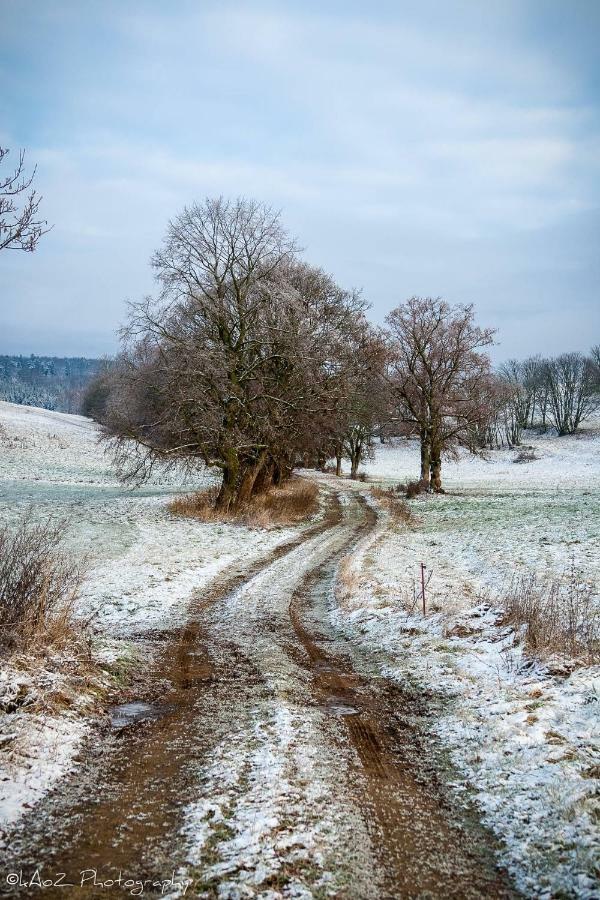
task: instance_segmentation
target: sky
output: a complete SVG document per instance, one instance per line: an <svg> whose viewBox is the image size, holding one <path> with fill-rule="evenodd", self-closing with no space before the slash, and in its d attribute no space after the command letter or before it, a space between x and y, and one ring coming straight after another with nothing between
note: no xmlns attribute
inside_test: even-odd
<svg viewBox="0 0 600 900"><path fill-rule="evenodd" d="M329 271L344 288L361 288L376 322L409 296L441 296L453 303L473 303L479 324L498 327L496 359L588 349L600 336L600 0L409 0L247 2L68 0L0 0L0 147L26 148L28 165L37 164L35 186L43 196L42 212L53 226L34 253L0 251L0 352L95 356L116 352L116 329L126 320L127 303L154 291L150 257L161 242L168 222L188 203L215 195L254 197L276 207L309 261Z"/></svg>

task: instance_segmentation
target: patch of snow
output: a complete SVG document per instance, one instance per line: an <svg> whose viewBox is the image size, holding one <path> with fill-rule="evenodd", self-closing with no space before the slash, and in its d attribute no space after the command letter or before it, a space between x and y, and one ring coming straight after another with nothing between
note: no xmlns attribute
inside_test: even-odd
<svg viewBox="0 0 600 900"><path fill-rule="evenodd" d="M154 628L172 628L183 620L190 600L215 577L234 566L237 571L298 533L295 529L260 530L216 523L204 523L170 516L166 507L168 500L183 490L197 490L215 482L211 471L199 471L193 483L179 484L172 478L158 477L142 488L130 489L119 483L104 452L95 423L83 417L0 402L0 525L16 523L26 510L37 520L53 517L65 522L65 542L74 555L87 557L88 571L78 608L80 615L91 620L97 634L98 651L104 661L117 660L124 650L118 643ZM24 749L28 742L25 730L30 728L29 754L19 752L3 776L5 803L0 803L0 822L14 819L14 811L27 803L33 805L67 767L86 730L86 724L69 715L42 718L21 712L19 745ZM56 737L61 749L50 762L43 756ZM0 714L0 732L10 721ZM5 758L7 750L0 744L0 757ZM46 724L48 744L43 743Z"/></svg>
<svg viewBox="0 0 600 900"><path fill-rule="evenodd" d="M383 513L380 525L341 568L336 592L339 604L331 616L348 638L369 650L379 648L386 660L381 673L400 681L413 680L447 697L446 711L435 727L461 775L456 785L458 794L473 790L485 821L505 843L504 859L526 896L598 898L597 874L600 861L599 804L600 772L600 666L578 669L567 677L556 677L524 655L519 635L503 625L488 598L516 573L535 572L538 576L560 579L571 564L597 592L600 557L600 442L594 432L572 438L543 437L526 439L537 446L543 458L524 466L512 464L510 451L495 452L486 460L467 457L447 466L449 495L420 497L410 503L411 512L421 521L412 528L395 522ZM419 461L417 444L403 441L398 446L378 448L368 473L387 484L415 478ZM428 616L420 615L420 562L426 563L431 579L427 587Z"/></svg>

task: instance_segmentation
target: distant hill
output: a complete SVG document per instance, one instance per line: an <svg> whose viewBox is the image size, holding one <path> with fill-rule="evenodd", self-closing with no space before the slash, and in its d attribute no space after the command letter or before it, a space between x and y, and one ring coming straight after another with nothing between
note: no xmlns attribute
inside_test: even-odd
<svg viewBox="0 0 600 900"><path fill-rule="evenodd" d="M0 355L0 399L18 404L35 406L70 413L79 413L83 394L88 383L101 366L102 361L98 359L40 356L22 356Z"/></svg>

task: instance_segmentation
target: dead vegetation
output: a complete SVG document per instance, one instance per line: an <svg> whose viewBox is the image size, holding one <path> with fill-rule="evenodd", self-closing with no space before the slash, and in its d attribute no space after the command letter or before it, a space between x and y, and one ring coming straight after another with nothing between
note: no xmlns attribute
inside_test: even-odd
<svg viewBox="0 0 600 900"><path fill-rule="evenodd" d="M90 623L77 617L75 609L84 573L83 565L68 554L64 547L65 522L53 520L33 521L32 513L27 513L14 528L0 527L0 657L8 677L0 694L0 712L13 712L21 708L33 713L42 712L54 713L75 705L80 710L91 708L108 687L106 674L93 658Z"/></svg>
<svg viewBox="0 0 600 900"><path fill-rule="evenodd" d="M411 511L409 507L400 495L403 486L399 485L394 488L388 488L372 487L371 492L372 496L388 511L390 515L395 521L403 523L408 526L412 526L417 525L418 521Z"/></svg>
<svg viewBox="0 0 600 900"><path fill-rule="evenodd" d="M234 511L226 512L216 509L216 503L220 488L216 486L200 492L175 498L168 505L169 512L173 515L194 518L204 522L224 522L258 528L280 527L304 522L316 513L318 504L318 487L314 482L301 478L291 478L278 487L273 487L263 493L255 495L248 501Z"/></svg>
<svg viewBox="0 0 600 900"><path fill-rule="evenodd" d="M533 447L527 447L520 450L515 456L512 463L525 463L535 461L539 459L538 455Z"/></svg>
<svg viewBox="0 0 600 900"><path fill-rule="evenodd" d="M580 579L572 566L563 579L545 580L534 574L516 577L501 597L500 604L504 612L504 623L512 625L522 636L527 652L531 655L544 660L558 659L581 665L592 665L600 662L600 605L594 597L591 587Z"/></svg>
<svg viewBox="0 0 600 900"><path fill-rule="evenodd" d="M423 493L427 493L429 489L429 483L423 479L411 481L402 486L397 487L404 490L407 499L411 499Z"/></svg>
<svg viewBox="0 0 600 900"><path fill-rule="evenodd" d="M70 557L64 550L63 542L65 522L48 520L36 524L28 512L14 529L6 527L0 528L0 652L23 651L34 654L39 651L57 650L67 645L81 642L83 625L75 620L74 609L84 573L82 565Z"/></svg>

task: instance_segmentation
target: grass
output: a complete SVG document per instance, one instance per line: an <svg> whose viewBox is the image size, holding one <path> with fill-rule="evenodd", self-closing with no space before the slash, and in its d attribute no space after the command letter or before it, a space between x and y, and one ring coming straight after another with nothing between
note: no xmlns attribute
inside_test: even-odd
<svg viewBox="0 0 600 900"><path fill-rule="evenodd" d="M291 478L279 487L275 487L253 497L234 512L225 513L215 509L215 503L218 493L218 487L176 498L169 503L167 508L172 515L193 518L205 522L222 522L241 524L257 528L265 528L298 524L310 518L316 513L318 505L318 488L315 483L301 478Z"/></svg>
<svg viewBox="0 0 600 900"><path fill-rule="evenodd" d="M530 655L546 660L558 657L575 664L592 665L600 662L600 605L596 602L591 587L580 579L573 566L562 579L545 580L534 574L514 578L499 600L504 611L504 621L522 633L526 649Z"/></svg>
<svg viewBox="0 0 600 900"><path fill-rule="evenodd" d="M89 623L76 616L75 609L84 572L81 562L71 557L64 548L65 523L49 520L37 524L27 512L14 528L0 527L0 657L7 672L22 672L28 674L27 685L12 702L0 704L4 713L22 707L30 712L43 711L53 713L75 706L81 711L94 706L107 690L107 676L94 660L92 653L92 639Z"/></svg>
<svg viewBox="0 0 600 900"><path fill-rule="evenodd" d="M372 487L371 492L372 496L382 505L387 509L393 519L397 522L401 522L407 526L413 526L418 524L418 520L413 515L408 505L399 495L397 489L391 488Z"/></svg>
<svg viewBox="0 0 600 900"><path fill-rule="evenodd" d="M84 574L83 564L68 555L64 549L65 523L49 520L39 523L33 521L30 513L26 513L15 528L0 527L0 653L23 651L30 653L59 649L81 643L84 627L75 619L74 610Z"/></svg>

